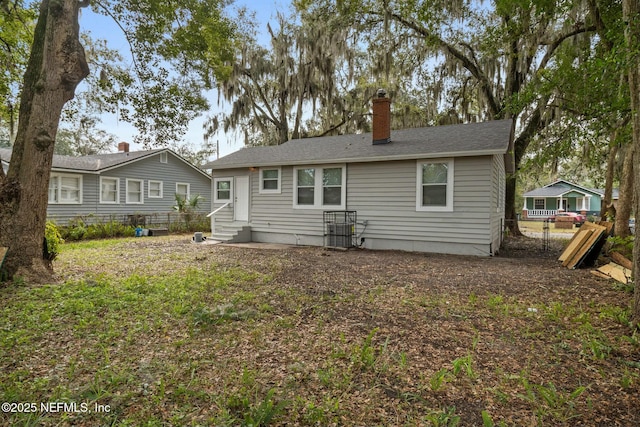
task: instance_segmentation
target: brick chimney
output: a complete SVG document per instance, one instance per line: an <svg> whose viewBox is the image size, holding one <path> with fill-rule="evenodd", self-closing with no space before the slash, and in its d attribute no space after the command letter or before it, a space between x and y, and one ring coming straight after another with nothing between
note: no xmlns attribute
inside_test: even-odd
<svg viewBox="0 0 640 427"><path fill-rule="evenodd" d="M373 100L373 117L372 121L373 135L373 145L386 144L391 142L390 135L390 123L391 119L390 106L390 100L386 95L386 91L383 89L378 89L376 96Z"/></svg>
<svg viewBox="0 0 640 427"><path fill-rule="evenodd" d="M123 152L128 153L129 151L129 143L125 142L120 142L118 145L118 152Z"/></svg>

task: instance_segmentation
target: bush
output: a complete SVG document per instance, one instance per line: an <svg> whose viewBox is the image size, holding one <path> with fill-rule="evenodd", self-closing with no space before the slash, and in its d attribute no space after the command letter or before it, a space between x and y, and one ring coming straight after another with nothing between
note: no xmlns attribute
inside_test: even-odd
<svg viewBox="0 0 640 427"><path fill-rule="evenodd" d="M623 238L616 236L612 236L607 239L608 247L609 247L608 252L618 252L628 258L632 260L633 254L634 240L634 236L630 236Z"/></svg>
<svg viewBox="0 0 640 427"><path fill-rule="evenodd" d="M135 235L135 228L130 225L126 225L119 221L115 220L104 222L99 221L95 223L87 225L82 218L77 218L69 222L69 225L63 230L63 236L68 240L76 240L122 237L131 237Z"/></svg>
<svg viewBox="0 0 640 427"><path fill-rule="evenodd" d="M87 232L87 227L84 221L80 218L76 218L68 222L68 226L63 228L61 232L65 240L78 241L83 239Z"/></svg>
<svg viewBox="0 0 640 427"><path fill-rule="evenodd" d="M51 221L47 221L45 231L45 238L43 250L43 257L51 261L55 259L59 252L59 248L62 243L64 243L64 240L56 224Z"/></svg>

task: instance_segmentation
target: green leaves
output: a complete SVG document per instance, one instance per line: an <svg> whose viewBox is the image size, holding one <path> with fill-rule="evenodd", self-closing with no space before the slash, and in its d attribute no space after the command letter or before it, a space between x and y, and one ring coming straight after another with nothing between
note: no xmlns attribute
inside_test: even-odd
<svg viewBox="0 0 640 427"><path fill-rule="evenodd" d="M212 88L217 80L228 76L235 56L236 42L236 25L225 10L226 2L214 0L189 0L176 3L155 0L135 1L129 0L123 2L107 1L99 3L94 7L94 11L112 18L122 30L131 50L126 56L131 57L131 63L109 61L107 71L93 90L100 90L105 101L118 107L119 118L133 124L140 133L135 140L147 146L178 141L185 132L190 121L209 107L203 91Z"/></svg>
<svg viewBox="0 0 640 427"><path fill-rule="evenodd" d="M26 7L22 0L12 1L11 7L3 5L0 10L0 129L4 130L6 135L0 130L0 145L4 139L9 140L13 133L13 128L17 121L18 100L22 84L22 78L24 74L33 38L33 30L36 18L36 10L34 6Z"/></svg>

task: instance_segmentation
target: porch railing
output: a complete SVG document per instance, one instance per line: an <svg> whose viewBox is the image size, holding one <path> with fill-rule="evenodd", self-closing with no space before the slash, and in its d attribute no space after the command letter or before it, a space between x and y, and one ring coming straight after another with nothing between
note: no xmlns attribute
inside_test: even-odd
<svg viewBox="0 0 640 427"><path fill-rule="evenodd" d="M227 202L218 208L208 214L207 217L210 217L211 223L211 231L212 237L215 233L215 214L217 213L231 204L231 202Z"/></svg>
<svg viewBox="0 0 640 427"><path fill-rule="evenodd" d="M557 211L558 210L540 209L533 209L527 211L527 217L530 218L546 218L553 215L556 215Z"/></svg>

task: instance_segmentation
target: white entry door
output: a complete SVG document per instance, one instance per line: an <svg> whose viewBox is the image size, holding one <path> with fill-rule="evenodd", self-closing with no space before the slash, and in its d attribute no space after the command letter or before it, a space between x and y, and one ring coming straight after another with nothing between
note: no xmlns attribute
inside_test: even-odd
<svg viewBox="0 0 640 427"><path fill-rule="evenodd" d="M234 210L234 221L247 222L249 217L249 176L241 176L235 178L235 187Z"/></svg>

